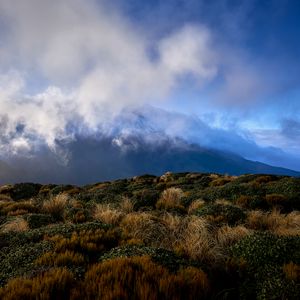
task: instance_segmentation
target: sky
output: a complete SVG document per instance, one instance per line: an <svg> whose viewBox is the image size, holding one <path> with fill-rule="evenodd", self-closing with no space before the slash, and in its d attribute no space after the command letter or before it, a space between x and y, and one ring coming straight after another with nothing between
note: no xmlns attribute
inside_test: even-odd
<svg viewBox="0 0 300 300"><path fill-rule="evenodd" d="M172 137L179 137L202 146L234 152L246 158L300 171L300 2L295 0L210 0L109 0L0 0L0 161L13 161L19 157L31 158L39 155L45 147L60 159L61 163L67 165L70 153L61 146L75 141L76 137L115 136L116 141L130 132L142 131L148 138L151 133L147 128L136 128L136 124L130 121L131 112L138 111L146 116L151 127Z"/></svg>

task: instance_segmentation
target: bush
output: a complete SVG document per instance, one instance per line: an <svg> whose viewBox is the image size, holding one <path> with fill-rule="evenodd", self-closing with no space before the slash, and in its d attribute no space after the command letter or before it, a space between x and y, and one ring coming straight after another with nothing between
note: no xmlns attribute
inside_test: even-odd
<svg viewBox="0 0 300 300"><path fill-rule="evenodd" d="M42 214L30 214L26 216L26 219L28 223L29 228L32 229L33 229L48 225L54 222L53 217L48 215Z"/></svg>
<svg viewBox="0 0 300 300"><path fill-rule="evenodd" d="M147 189L143 189L141 190L133 193L132 201L134 202L134 209L136 210L146 207L154 208L157 201L159 197L159 193L157 190Z"/></svg>
<svg viewBox="0 0 300 300"><path fill-rule="evenodd" d="M246 217L246 215L243 210L235 206L229 205L213 204L209 204L205 206L204 206L196 211L195 214L199 216L208 216L210 220L218 222L227 223L230 225L235 225L244 221Z"/></svg>
<svg viewBox="0 0 300 300"><path fill-rule="evenodd" d="M300 259L300 255L299 251L300 247L300 237L280 237L267 233L257 233L246 237L234 245L231 249L234 257L241 258L245 260L247 268L247 272L242 282L240 291L241 295L241 298L251 299L255 298L260 299L298 299L300 295L299 286L297 287L293 281L287 279L284 275L282 265L292 262L299 265Z"/></svg>
<svg viewBox="0 0 300 300"><path fill-rule="evenodd" d="M12 278L26 274L30 274L34 268L34 261L41 255L53 249L51 243L43 241L39 243L27 243L23 245L16 244L12 245L4 251L0 251L0 286L4 284L8 279Z"/></svg>
<svg viewBox="0 0 300 300"><path fill-rule="evenodd" d="M37 195L38 194L41 187L41 185L40 184L26 183L20 183L14 185L10 193L11 198L16 201L28 199Z"/></svg>

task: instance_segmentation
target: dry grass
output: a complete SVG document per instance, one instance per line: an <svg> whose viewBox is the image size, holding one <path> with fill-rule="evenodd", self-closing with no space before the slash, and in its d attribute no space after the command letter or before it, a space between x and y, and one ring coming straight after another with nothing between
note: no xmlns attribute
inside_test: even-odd
<svg viewBox="0 0 300 300"><path fill-rule="evenodd" d="M45 201L42 206L42 211L45 213L52 215L56 220L60 220L64 218L65 208L68 203L69 199L68 195L62 193Z"/></svg>
<svg viewBox="0 0 300 300"><path fill-rule="evenodd" d="M295 264L292 262L289 263L284 265L283 267L283 271L287 279L292 280L296 282L300 282L300 265Z"/></svg>
<svg viewBox="0 0 300 300"><path fill-rule="evenodd" d="M179 241L179 246L183 251L186 255L193 259L203 262L212 263L222 259L222 255L221 250L213 234L213 229L205 219L193 216L194 217L190 217L184 218L182 226L183 228L181 238Z"/></svg>
<svg viewBox="0 0 300 300"><path fill-rule="evenodd" d="M124 216L124 213L108 204L97 204L95 208L93 216L94 218L95 219L107 224L115 225L119 224Z"/></svg>
<svg viewBox="0 0 300 300"><path fill-rule="evenodd" d="M13 220L4 224L1 229L2 232L23 232L29 230L29 226L27 221L22 218L17 218Z"/></svg>
<svg viewBox="0 0 300 300"><path fill-rule="evenodd" d="M217 240L220 246L222 247L226 247L230 246L244 237L250 234L251 234L251 230L250 230L243 226L239 226L231 227L227 225L225 225L218 229L217 234Z"/></svg>
<svg viewBox="0 0 300 300"><path fill-rule="evenodd" d="M172 187L167 189L162 193L160 198L157 203L156 206L158 209L167 209L174 208L178 207L183 208L182 203L181 205L181 200L184 195L183 191L179 188L176 188Z"/></svg>
<svg viewBox="0 0 300 300"><path fill-rule="evenodd" d="M160 220L149 213L143 212L132 212L134 213L127 214L124 218L120 224L120 228L121 228L125 237L132 239L140 240L148 245L161 247L163 245L165 237L167 236L168 232L163 224Z"/></svg>
<svg viewBox="0 0 300 300"><path fill-rule="evenodd" d="M82 294L78 295L78 299L101 299L105 300L120 299L128 300L131 299L146 299L150 300L163 299L175 299L173 300L185 299L189 300L196 299L205 299L210 289L209 281L207 276L202 270L192 267L179 270L176 274L171 273L165 268L155 263L147 256L141 256L143 257L119 258L105 261L94 265L87 271L83 285Z"/></svg>
<svg viewBox="0 0 300 300"><path fill-rule="evenodd" d="M232 202L228 200L224 199L219 199L215 201L215 204L224 205L224 206L229 205L233 206L232 205Z"/></svg>
<svg viewBox="0 0 300 300"><path fill-rule="evenodd" d="M196 199L198 200L195 200L189 205L188 210L188 214L191 214L205 205L205 201L201 199Z"/></svg>
<svg viewBox="0 0 300 300"><path fill-rule="evenodd" d="M276 234L281 235L289 236L290 235L300 235L300 213L296 211L288 214L281 214L279 210L274 209L270 212L264 212L259 210L251 211L249 213L246 221L247 227L256 230L268 230Z"/></svg>
<svg viewBox="0 0 300 300"><path fill-rule="evenodd" d="M123 197L119 205L121 210L125 213L129 213L133 212L134 208L134 202L130 199L127 197Z"/></svg>

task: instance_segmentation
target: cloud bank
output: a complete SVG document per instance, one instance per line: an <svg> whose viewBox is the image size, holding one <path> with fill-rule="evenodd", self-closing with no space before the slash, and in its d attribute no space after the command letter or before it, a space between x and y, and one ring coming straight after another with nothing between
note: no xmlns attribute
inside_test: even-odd
<svg viewBox="0 0 300 300"><path fill-rule="evenodd" d="M123 13L119 7L106 1L86 0L25 0L0 0L0 160L18 162L19 157L29 160L51 162L56 159L59 165L67 164L72 154L67 146L80 137L86 140L112 138L113 145L126 151L126 147L134 147L134 143L127 146L125 138L134 134L142 137L146 142L156 144L168 138L175 140L179 137L190 143L196 143L203 146L238 153L250 159L258 159L275 164L280 160L283 166L292 167L291 158L278 149L268 147L272 142L266 132L250 132L237 127L227 129L215 128L196 116L191 116L154 109L147 105L170 100L175 91L190 82L200 91L213 84L217 91L210 92L211 99L227 107L251 104L264 95L274 91L275 82L269 72L262 71L265 65L255 61L246 53L222 40L221 33L211 28L207 22L178 22L159 34L135 22ZM278 135L285 136L285 141L289 139L285 123ZM238 31L241 37L240 26L229 26L232 33ZM173 6L168 3L166 18ZM238 16L239 21L245 13L243 8ZM222 12L221 21L230 17ZM277 138L278 145L283 146L283 139ZM260 141L263 147L258 147L254 140ZM206 105L200 98L198 105ZM293 127L296 134L298 129L297 124ZM21 158L19 165L26 165ZM295 143L294 154L299 147ZM200 7L205 11L203 2ZM150 13L153 22L155 17Z"/></svg>
<svg viewBox="0 0 300 300"><path fill-rule="evenodd" d="M211 40L209 29L203 27L187 25L174 31L152 44L147 41L147 36L138 30L116 11L112 11L101 2L77 0L49 1L31 0L25 1L9 0L0 0L1 21L4 25L0 56L0 79L1 137L7 141L0 151L12 152L29 150L32 145L33 137L54 149L57 140L72 139L72 133L68 129L68 125L76 123L79 131L81 127L91 131L104 130L108 121L117 116L124 107L140 105L154 99L163 100L177 84L181 77L188 75L193 77L200 84L213 78L217 72L216 62L217 58L210 44ZM150 48L156 56L150 55Z"/></svg>

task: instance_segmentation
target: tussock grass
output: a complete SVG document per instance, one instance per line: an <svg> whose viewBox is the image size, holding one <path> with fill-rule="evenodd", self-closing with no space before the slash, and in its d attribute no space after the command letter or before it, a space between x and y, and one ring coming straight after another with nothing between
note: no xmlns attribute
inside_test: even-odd
<svg viewBox="0 0 300 300"><path fill-rule="evenodd" d="M108 204L97 204L94 210L94 214L93 215L94 219L102 222L108 224L115 225L119 224L124 216L124 213Z"/></svg>
<svg viewBox="0 0 300 300"><path fill-rule="evenodd" d="M123 197L119 205L120 208L122 212L127 213L125 214L133 212L134 208L134 201L127 197Z"/></svg>
<svg viewBox="0 0 300 300"><path fill-rule="evenodd" d="M69 199L68 195L62 193L60 194L59 194L54 197L52 197L48 200L44 201L43 205L42 206L42 211L45 213L52 215L52 217L56 220L62 220L64 217L65 209L68 203Z"/></svg>
<svg viewBox="0 0 300 300"><path fill-rule="evenodd" d="M183 191L179 188L177 188L171 187L173 188L169 188L163 191L160 198L156 204L156 207L159 209L164 209L181 208L185 209L184 208L181 202L181 200L184 195Z"/></svg>
<svg viewBox="0 0 300 300"><path fill-rule="evenodd" d="M256 230L268 230L276 234L281 235L287 236L291 235L300 235L300 213L296 211L292 212L288 214L281 214L279 210L274 209L270 212L265 212L258 210L250 211L247 216L246 223L247 227Z"/></svg>
<svg viewBox="0 0 300 300"><path fill-rule="evenodd" d="M252 233L252 231L248 229L244 226L239 225L239 226L232 227L227 225L224 225L217 230L217 240L219 244L222 248L230 246L246 236Z"/></svg>
<svg viewBox="0 0 300 300"><path fill-rule="evenodd" d="M188 210L188 214L191 214L201 208L205 205L205 201L201 199L196 199L198 200L195 200L189 205Z"/></svg>
<svg viewBox="0 0 300 300"><path fill-rule="evenodd" d="M4 224L1 228L1 231L5 233L8 232L23 232L29 230L29 226L27 221L20 217L18 218L17 218Z"/></svg>
<svg viewBox="0 0 300 300"><path fill-rule="evenodd" d="M210 286L207 275L201 270L196 268L191 267L180 270L176 274L172 274L165 268L151 261L150 257L146 256L140 257L118 258L102 262L91 267L86 274L82 292L81 299L102 299L106 300L113 299L147 299L151 300L162 299L205 299L209 291Z"/></svg>

